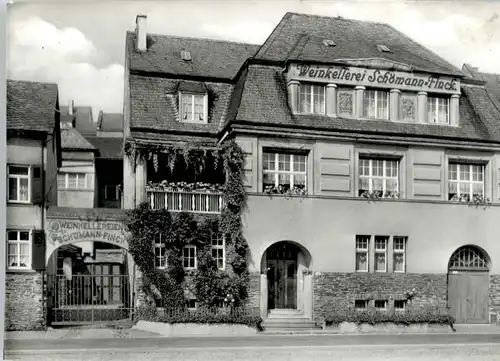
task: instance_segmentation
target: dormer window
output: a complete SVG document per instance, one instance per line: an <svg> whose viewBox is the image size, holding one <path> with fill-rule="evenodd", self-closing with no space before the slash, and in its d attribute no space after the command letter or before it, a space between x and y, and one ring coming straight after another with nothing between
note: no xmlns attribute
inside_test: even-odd
<svg viewBox="0 0 500 361"><path fill-rule="evenodd" d="M299 109L300 113L317 114L325 114L325 86L320 85L304 84L300 84L299 89Z"/></svg>
<svg viewBox="0 0 500 361"><path fill-rule="evenodd" d="M428 96L427 101L427 106L428 120L430 123L445 124L449 124L449 97Z"/></svg>
<svg viewBox="0 0 500 361"><path fill-rule="evenodd" d="M180 118L182 122L207 123L207 95L205 94L184 93L180 93Z"/></svg>

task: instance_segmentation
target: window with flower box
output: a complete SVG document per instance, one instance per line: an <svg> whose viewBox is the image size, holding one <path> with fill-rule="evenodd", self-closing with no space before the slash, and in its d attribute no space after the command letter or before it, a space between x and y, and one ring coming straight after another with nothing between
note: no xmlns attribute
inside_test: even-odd
<svg viewBox="0 0 500 361"><path fill-rule="evenodd" d="M484 181L484 165L480 164L450 162L448 166L448 196L449 200L462 200L471 201L476 197L484 197L485 186Z"/></svg>
<svg viewBox="0 0 500 361"><path fill-rule="evenodd" d="M450 124L449 113L449 97L429 96L427 98L427 108L428 122L432 123L443 124Z"/></svg>
<svg viewBox="0 0 500 361"><path fill-rule="evenodd" d="M20 230L9 230L7 233L7 242L8 246L7 251L8 269L16 270L17 269L31 269L31 242L30 231Z"/></svg>
<svg viewBox="0 0 500 361"><path fill-rule="evenodd" d="M356 238L356 263L355 268L356 272L369 272L369 245L371 236L359 235Z"/></svg>
<svg viewBox="0 0 500 361"><path fill-rule="evenodd" d="M19 166L9 165L7 170L8 172L8 198L9 202L13 202L26 203L30 202L30 189L31 185L30 178L31 178L29 166Z"/></svg>
<svg viewBox="0 0 500 361"><path fill-rule="evenodd" d="M321 85L304 84L300 84L299 89L299 113L318 114L325 114L325 86Z"/></svg>
<svg viewBox="0 0 500 361"><path fill-rule="evenodd" d="M207 123L207 102L206 95L204 94L184 93L180 93L180 109L181 121L185 122L202 123Z"/></svg>
<svg viewBox="0 0 500 361"><path fill-rule="evenodd" d="M167 254L166 250L164 237L162 233L158 233L155 235L154 242L155 263L155 267L161 269L165 269L167 266Z"/></svg>
<svg viewBox="0 0 500 361"><path fill-rule="evenodd" d="M218 269L225 269L225 260L226 256L225 251L225 241L223 236L222 233L217 232L212 234L211 241L211 248L212 256L216 262L217 264Z"/></svg>
<svg viewBox="0 0 500 361"><path fill-rule="evenodd" d="M373 194L379 197L383 197L390 198L399 197L399 160L395 159L372 158L364 157L360 157L359 162L359 183L358 192L360 197L366 194Z"/></svg>
<svg viewBox="0 0 500 361"><path fill-rule="evenodd" d="M383 119L389 119L389 91L368 89L364 91L363 112L364 116L368 118Z"/></svg>
<svg viewBox="0 0 500 361"><path fill-rule="evenodd" d="M385 236L375 236L375 248L374 253L375 251L374 258L375 258L374 265L375 272L387 272L387 248L389 237Z"/></svg>
<svg viewBox="0 0 500 361"><path fill-rule="evenodd" d="M397 236L393 236L393 271L397 273L404 273L406 270L406 251L407 237Z"/></svg>
<svg viewBox="0 0 500 361"><path fill-rule="evenodd" d="M192 245L186 245L188 246L184 246L182 256L183 263L183 267L186 269L196 269L197 265L196 252L196 246Z"/></svg>
<svg viewBox="0 0 500 361"><path fill-rule="evenodd" d="M264 152L263 155L263 190L267 192L280 193L284 193L288 191L305 192L306 188L307 174L307 155L305 154L290 153Z"/></svg>

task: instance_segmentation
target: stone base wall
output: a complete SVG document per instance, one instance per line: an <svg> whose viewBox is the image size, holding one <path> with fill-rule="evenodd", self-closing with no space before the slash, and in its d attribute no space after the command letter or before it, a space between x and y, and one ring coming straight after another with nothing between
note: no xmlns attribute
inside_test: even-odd
<svg viewBox="0 0 500 361"><path fill-rule="evenodd" d="M10 331L42 330L46 328L46 323L44 299L44 285L42 272L31 272L29 273L7 273L5 284L5 330Z"/></svg>
<svg viewBox="0 0 500 361"><path fill-rule="evenodd" d="M260 273L251 273L250 276L250 280L249 284L248 295L247 306L249 307L258 309L260 306L260 297L261 277Z"/></svg>
<svg viewBox="0 0 500 361"><path fill-rule="evenodd" d="M370 306L374 306L374 300L387 300L389 309L394 307L394 300L407 300L405 292L415 289L415 295L411 301L412 306L424 306L447 307L447 274L405 274L391 273L387 274L367 273L315 273L313 287L313 301L314 319L319 320L336 311L354 307L356 300L367 300Z"/></svg>
<svg viewBox="0 0 500 361"><path fill-rule="evenodd" d="M500 275L490 275L489 293L490 315L490 319L491 323L500 324Z"/></svg>

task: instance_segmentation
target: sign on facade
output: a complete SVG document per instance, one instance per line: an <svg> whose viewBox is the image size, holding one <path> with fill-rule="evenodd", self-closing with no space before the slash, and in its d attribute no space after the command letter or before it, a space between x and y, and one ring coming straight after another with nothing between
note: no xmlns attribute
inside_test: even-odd
<svg viewBox="0 0 500 361"><path fill-rule="evenodd" d="M460 94L460 80L456 78L398 71L341 66L310 65L308 64L292 64L289 70L289 79L294 79L299 81L320 82L355 86L376 87L380 87L394 89L421 91L432 93Z"/></svg>
<svg viewBox="0 0 500 361"><path fill-rule="evenodd" d="M116 245L128 250L128 245L127 238L129 234L125 224L119 221L97 221L75 220L66 220L58 219L56 220L50 220L48 225L47 234L48 243L54 245L53 249L63 245L85 241L95 241L108 243Z"/></svg>

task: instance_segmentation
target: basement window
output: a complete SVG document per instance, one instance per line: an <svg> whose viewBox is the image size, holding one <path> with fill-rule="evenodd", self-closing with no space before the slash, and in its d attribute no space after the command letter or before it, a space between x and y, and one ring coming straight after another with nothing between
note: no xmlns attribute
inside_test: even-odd
<svg viewBox="0 0 500 361"><path fill-rule="evenodd" d="M381 52L386 52L390 53L392 52L389 47L385 46L387 45L380 44L378 46L377 44L377 49Z"/></svg>
<svg viewBox="0 0 500 361"><path fill-rule="evenodd" d="M368 300L355 300L355 309L362 310L366 309L368 306Z"/></svg>
<svg viewBox="0 0 500 361"><path fill-rule="evenodd" d="M382 311L386 310L387 309L387 305L388 301L386 300L375 300L374 305L375 305L375 309Z"/></svg>
<svg viewBox="0 0 500 361"><path fill-rule="evenodd" d="M395 300L394 303L394 309L398 311L404 311L406 307L406 300Z"/></svg>

